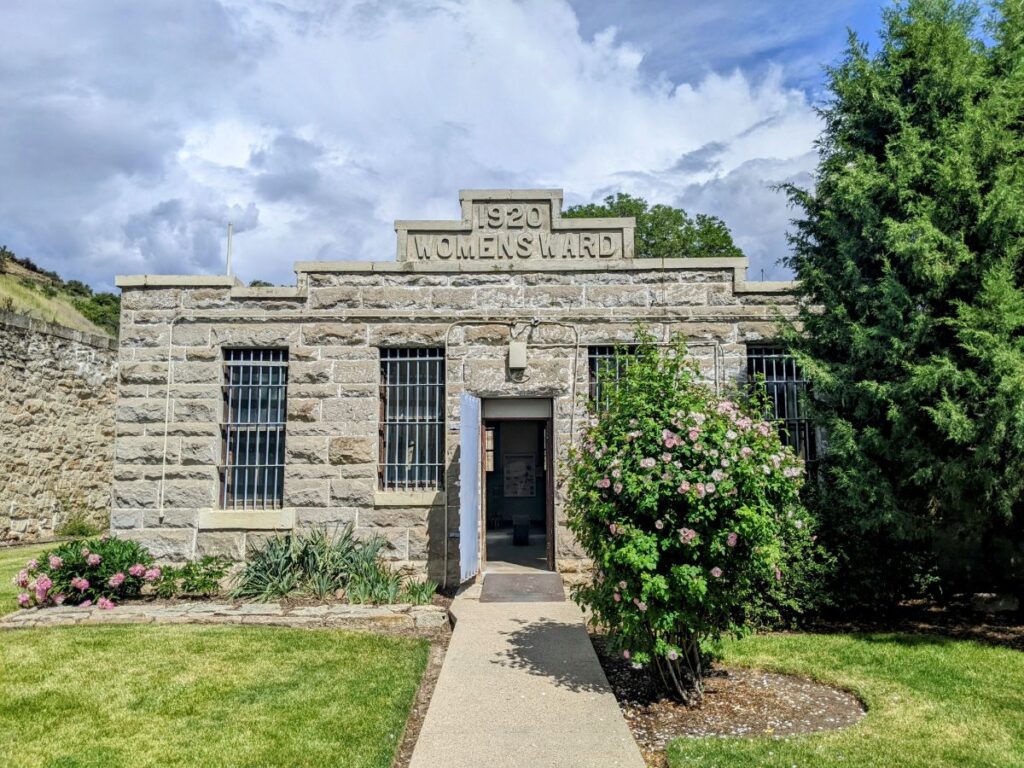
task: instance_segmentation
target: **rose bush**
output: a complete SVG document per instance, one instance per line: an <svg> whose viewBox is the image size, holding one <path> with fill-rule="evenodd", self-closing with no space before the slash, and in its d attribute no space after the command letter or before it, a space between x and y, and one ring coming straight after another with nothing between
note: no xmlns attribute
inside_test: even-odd
<svg viewBox="0 0 1024 768"><path fill-rule="evenodd" d="M19 606L26 607L68 604L73 605L97 605L102 608L111 608L117 601L138 596L144 585L158 582L162 576L161 569L153 564L153 559L147 550L135 542L105 536L100 538L65 543L26 563L26 567L15 576L14 583L25 590L18 595Z"/></svg>
<svg viewBox="0 0 1024 768"><path fill-rule="evenodd" d="M764 395L719 397L700 378L681 341L662 351L643 333L640 344L620 353L629 357L617 381L602 381L604 397L592 413L581 448L571 451L568 490L569 526L595 567L592 580L573 588L573 598L592 612L593 621L607 630L610 647L637 665L648 665L669 694L690 704L701 699L703 674L723 633L743 631L750 612L763 606L765 599L794 602L784 589L793 551L810 557L814 548L812 522L798 500L803 473L801 462L782 444L775 425L766 420Z"/></svg>

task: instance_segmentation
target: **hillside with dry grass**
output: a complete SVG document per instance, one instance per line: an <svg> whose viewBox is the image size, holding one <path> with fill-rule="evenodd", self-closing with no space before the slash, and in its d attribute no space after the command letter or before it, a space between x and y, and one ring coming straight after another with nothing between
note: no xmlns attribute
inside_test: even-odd
<svg viewBox="0 0 1024 768"><path fill-rule="evenodd" d="M38 268L31 260L19 258L4 247L0 247L0 310L18 313L80 331L116 337L118 328L119 296L107 293L97 293L80 281L63 281L57 273Z"/></svg>

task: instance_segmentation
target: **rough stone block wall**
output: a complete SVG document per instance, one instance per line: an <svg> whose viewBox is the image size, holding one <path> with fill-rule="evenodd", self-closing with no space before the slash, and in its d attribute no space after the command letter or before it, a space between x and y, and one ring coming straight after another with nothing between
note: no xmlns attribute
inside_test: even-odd
<svg viewBox="0 0 1024 768"><path fill-rule="evenodd" d="M784 291L742 283L742 259L723 264L684 259L639 261L614 268L497 270L372 263L300 269L297 288L246 289L222 278L161 278L139 285L124 284L112 524L120 535L141 541L162 559L181 560L215 552L243 558L246 548L279 531L314 524L353 525L359 535L382 534L390 544L388 555L396 567L450 583L458 578L459 540L449 535L458 530L459 398L463 390L484 397L552 398L554 410L557 470L585 416L588 375L587 346L633 342L637 322L663 341L678 333L687 339L709 382L725 387L744 378L746 343L774 337L778 316L794 314L793 297ZM284 512L269 514L217 511L224 346L288 347L289 365ZM397 494L378 490L379 347L446 347L447 455L445 491L435 494ZM572 575L586 564L567 528L560 477L555 498L555 557L558 570ZM513 328L529 342L527 371L510 373L505 357Z"/></svg>
<svg viewBox="0 0 1024 768"><path fill-rule="evenodd" d="M30 541L50 537L67 516L79 509L103 529L109 524L110 486L113 468L114 411L116 396L117 362L116 342L104 337L88 334L11 313L0 313L0 536L0 541Z"/></svg>

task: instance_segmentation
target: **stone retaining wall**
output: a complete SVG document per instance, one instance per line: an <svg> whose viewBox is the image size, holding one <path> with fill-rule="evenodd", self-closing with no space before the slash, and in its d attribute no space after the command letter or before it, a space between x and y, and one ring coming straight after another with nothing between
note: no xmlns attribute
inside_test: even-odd
<svg viewBox="0 0 1024 768"><path fill-rule="evenodd" d="M0 619L0 629L95 624L154 623L247 624L353 629L419 631L427 633L444 631L450 625L446 608L434 605L413 606L408 604L374 606L366 605L331 604L296 607L286 607L278 603L232 603L197 601L177 603L125 603L107 611L96 607L70 606L20 610Z"/></svg>
<svg viewBox="0 0 1024 768"><path fill-rule="evenodd" d="M7 312L0 314L0 536L0 541L31 541L53 537L54 530L67 515L79 509L103 529L108 525L112 467L117 368L116 342L109 338L85 333Z"/></svg>

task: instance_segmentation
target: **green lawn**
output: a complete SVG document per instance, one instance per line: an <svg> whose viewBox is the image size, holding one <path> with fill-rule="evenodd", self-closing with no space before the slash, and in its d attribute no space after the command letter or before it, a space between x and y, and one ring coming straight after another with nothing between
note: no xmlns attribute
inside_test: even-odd
<svg viewBox="0 0 1024 768"><path fill-rule="evenodd" d="M325 766L389 768L427 660L428 644L419 640L336 631L275 628L130 625L17 630L0 634L0 767L105 768L159 766Z"/></svg>
<svg viewBox="0 0 1024 768"><path fill-rule="evenodd" d="M874 766L885 768L953 766L957 768L1024 765L1024 652L935 636L878 633L861 635L772 635L747 638L727 645L726 662L808 676L853 690L867 703L869 712L862 722L845 731L784 739L771 738L678 740L669 747L671 768L744 768L750 766L792 766L821 768Z"/></svg>
<svg viewBox="0 0 1024 768"><path fill-rule="evenodd" d="M0 548L0 616L12 612L18 608L15 598L21 590L12 583L14 576L23 568L29 559L39 557L41 553L56 546L54 543L49 545L11 548Z"/></svg>

